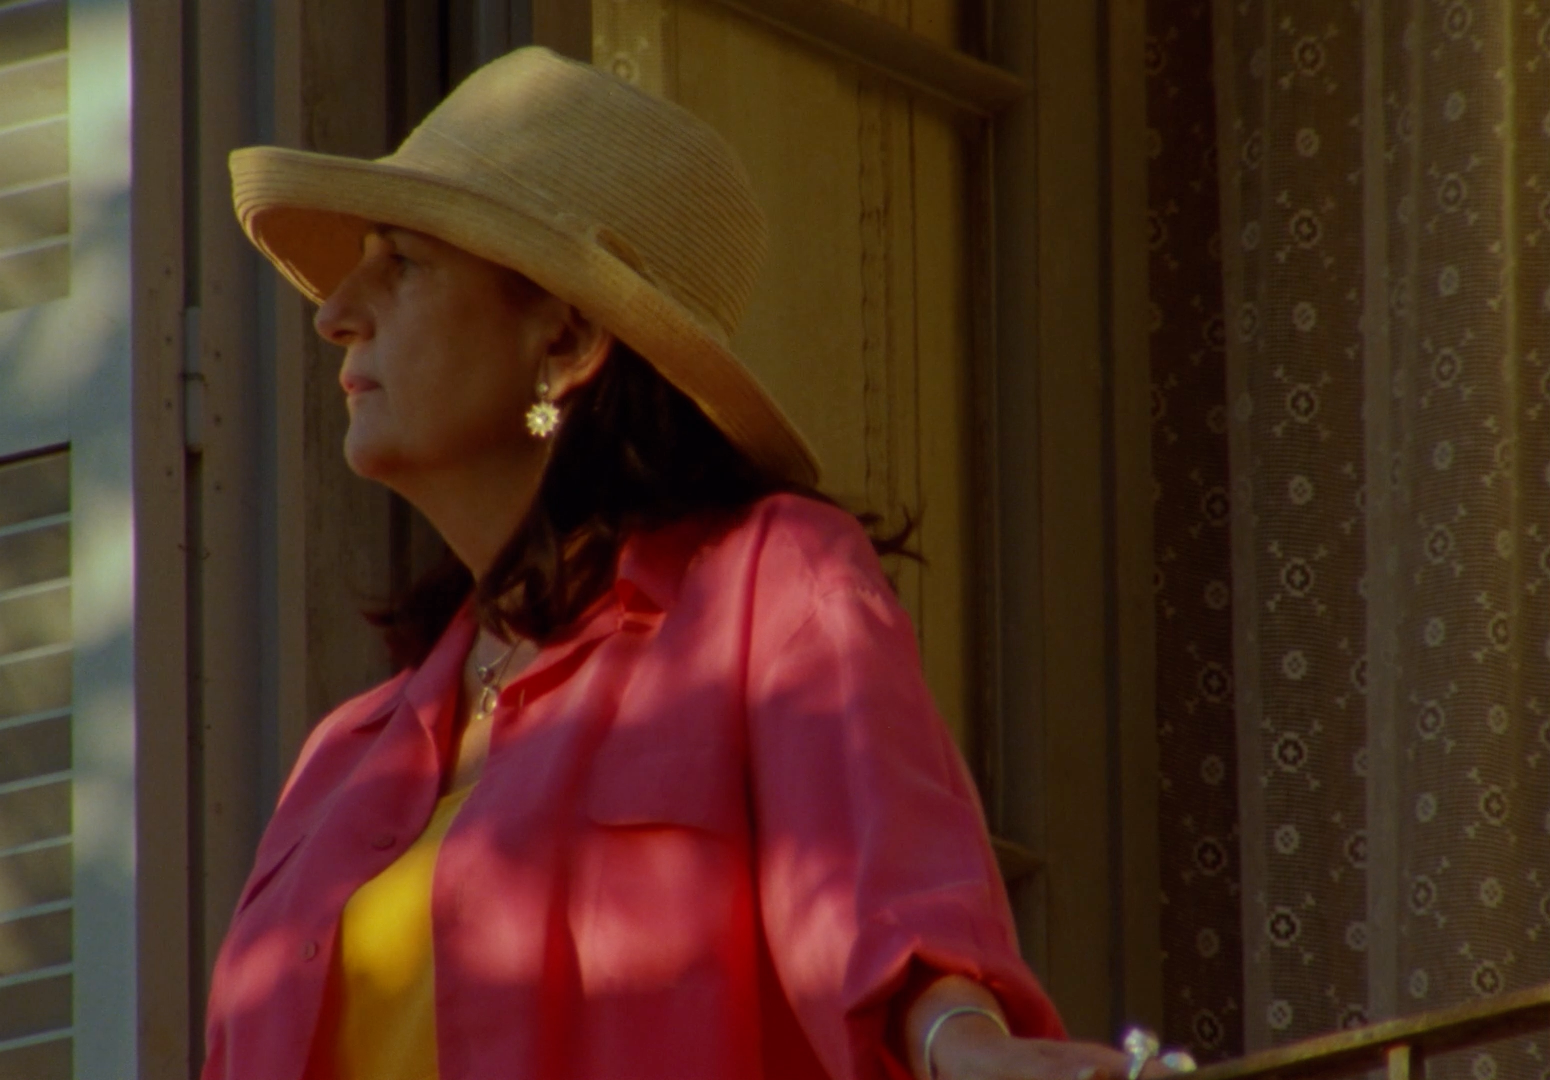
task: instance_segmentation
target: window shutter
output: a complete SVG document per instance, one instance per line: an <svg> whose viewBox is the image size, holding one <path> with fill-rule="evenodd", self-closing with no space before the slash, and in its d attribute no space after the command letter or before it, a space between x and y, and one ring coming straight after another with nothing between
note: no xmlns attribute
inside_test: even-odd
<svg viewBox="0 0 1550 1080"><path fill-rule="evenodd" d="M68 295L70 283L70 211L67 97L67 0L0 0L0 311L12 310Z"/></svg>
<svg viewBox="0 0 1550 1080"><path fill-rule="evenodd" d="M72 796L69 452L55 451L0 465L0 1077L25 1077L29 1080L65 1080L72 1075L73 899L71 800Z"/></svg>

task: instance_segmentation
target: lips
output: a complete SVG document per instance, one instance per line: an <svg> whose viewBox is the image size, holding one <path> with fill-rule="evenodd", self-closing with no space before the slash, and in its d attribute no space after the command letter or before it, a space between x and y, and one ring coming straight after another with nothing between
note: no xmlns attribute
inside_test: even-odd
<svg viewBox="0 0 1550 1080"><path fill-rule="evenodd" d="M358 372L342 371L340 375L340 384L347 397L352 397L368 391L380 388L380 384L374 380Z"/></svg>

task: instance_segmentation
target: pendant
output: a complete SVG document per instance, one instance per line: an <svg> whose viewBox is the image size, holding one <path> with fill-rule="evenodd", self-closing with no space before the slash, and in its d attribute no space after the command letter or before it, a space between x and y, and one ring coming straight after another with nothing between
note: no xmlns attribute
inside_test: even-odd
<svg viewBox="0 0 1550 1080"><path fill-rule="evenodd" d="M483 720L492 714L497 703L501 688L501 679L516 649L513 644L499 660L487 665L475 664L475 673L482 688L476 710L477 719Z"/></svg>

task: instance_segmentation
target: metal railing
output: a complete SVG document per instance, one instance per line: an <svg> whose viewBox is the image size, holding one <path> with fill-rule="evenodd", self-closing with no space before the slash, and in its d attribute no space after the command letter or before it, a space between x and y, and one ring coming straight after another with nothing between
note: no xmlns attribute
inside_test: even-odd
<svg viewBox="0 0 1550 1080"><path fill-rule="evenodd" d="M1200 1068L1190 1080L1307 1080L1383 1070L1386 1080L1420 1080L1425 1074L1425 1061L1430 1057L1550 1029L1550 986L1541 986L1455 1007L1439 1009L1306 1040Z"/></svg>

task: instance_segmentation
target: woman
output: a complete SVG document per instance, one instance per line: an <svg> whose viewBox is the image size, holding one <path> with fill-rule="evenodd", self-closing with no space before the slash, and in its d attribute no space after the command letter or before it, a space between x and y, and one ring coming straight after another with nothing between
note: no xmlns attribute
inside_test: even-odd
<svg viewBox="0 0 1550 1080"><path fill-rule="evenodd" d="M317 331L343 348L349 466L409 498L442 533L460 569L420 591L389 629L413 665L325 718L306 743L264 838L215 969L204 1077L470 1078L1075 1077L1127 1068L1117 1050L1064 1043L1057 1015L1022 963L972 787L923 686L912 635L860 526L813 491L818 469L804 442L727 347L763 256L763 222L730 148L688 114L587 67L527 48L477 71L388 158L373 163L262 147L232 155L237 212L251 240L319 307Z"/></svg>

